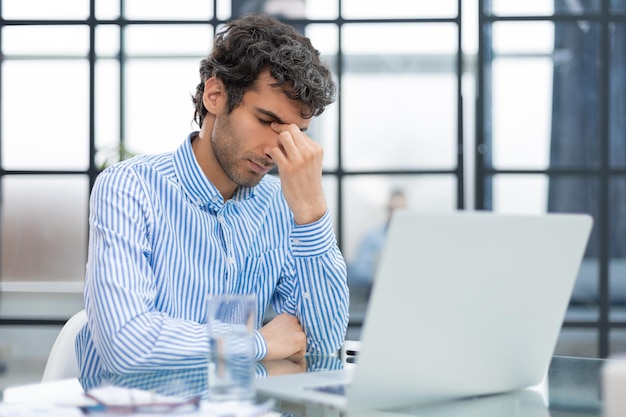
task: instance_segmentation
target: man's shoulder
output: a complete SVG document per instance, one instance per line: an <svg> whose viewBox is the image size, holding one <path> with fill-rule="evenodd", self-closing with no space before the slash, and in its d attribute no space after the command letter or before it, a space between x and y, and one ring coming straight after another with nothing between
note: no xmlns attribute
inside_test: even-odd
<svg viewBox="0 0 626 417"><path fill-rule="evenodd" d="M139 172L152 171L159 171L163 172L172 170L172 152L157 154L139 155L116 163L106 168L103 172L111 174L128 172L131 171Z"/></svg>

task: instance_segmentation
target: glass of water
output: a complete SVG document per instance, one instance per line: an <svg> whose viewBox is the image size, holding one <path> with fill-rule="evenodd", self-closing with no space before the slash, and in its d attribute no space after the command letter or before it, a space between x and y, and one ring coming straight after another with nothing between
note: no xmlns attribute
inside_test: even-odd
<svg viewBox="0 0 626 417"><path fill-rule="evenodd" d="M254 295L230 294L223 295L209 295L207 302L207 323L210 352L208 370L208 400L213 401L227 401L250 402L254 400L254 372L255 362L254 341L256 304Z"/></svg>

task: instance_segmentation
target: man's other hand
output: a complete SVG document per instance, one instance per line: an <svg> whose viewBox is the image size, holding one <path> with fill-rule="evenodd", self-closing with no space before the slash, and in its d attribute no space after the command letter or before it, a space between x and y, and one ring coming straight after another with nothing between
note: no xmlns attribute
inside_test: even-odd
<svg viewBox="0 0 626 417"><path fill-rule="evenodd" d="M267 346L267 354L264 359L268 360L285 359L296 361L304 356L306 351L306 336L300 324L295 316L284 313L277 316L260 329L260 333L265 339Z"/></svg>

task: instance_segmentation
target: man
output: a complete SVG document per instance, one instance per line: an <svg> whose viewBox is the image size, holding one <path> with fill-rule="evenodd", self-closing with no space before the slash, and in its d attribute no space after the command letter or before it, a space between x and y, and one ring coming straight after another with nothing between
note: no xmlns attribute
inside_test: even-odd
<svg viewBox="0 0 626 417"><path fill-rule="evenodd" d="M89 321L76 339L81 376L117 374L207 365L206 298L209 293L254 293L257 297L256 359L301 358L305 352L331 353L341 346L348 322L348 295L345 263L336 243L321 184L323 149L305 133L312 117L320 114L335 98L335 87L329 71L319 60L319 52L293 28L267 16L251 15L231 23L216 37L211 55L200 63L200 81L194 99L199 132L192 133L175 152L134 158L109 167L97 178L90 200L90 240L85 289L85 306ZM264 312L271 303L277 316L262 326ZM265 175L276 166L279 178Z"/></svg>

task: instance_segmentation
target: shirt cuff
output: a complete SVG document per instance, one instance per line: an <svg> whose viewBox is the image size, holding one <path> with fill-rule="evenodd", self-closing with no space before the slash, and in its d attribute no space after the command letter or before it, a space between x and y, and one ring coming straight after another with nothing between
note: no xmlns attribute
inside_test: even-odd
<svg viewBox="0 0 626 417"><path fill-rule="evenodd" d="M255 332L255 360L261 360L265 358L267 354L267 346L266 342L264 338L258 330L256 331Z"/></svg>
<svg viewBox="0 0 626 417"><path fill-rule="evenodd" d="M291 244L294 257L310 257L323 255L336 245L336 239L332 225L332 221L328 210L318 221L304 225L294 225L291 235Z"/></svg>

